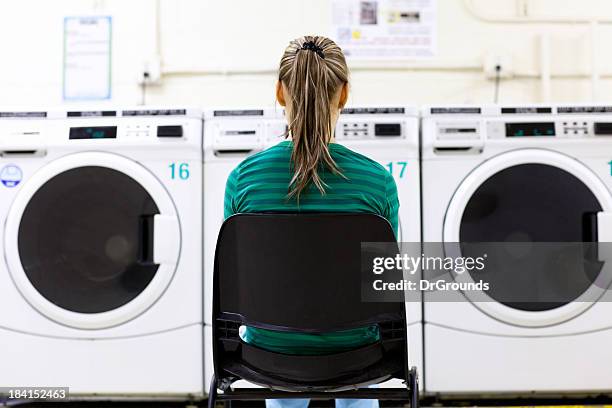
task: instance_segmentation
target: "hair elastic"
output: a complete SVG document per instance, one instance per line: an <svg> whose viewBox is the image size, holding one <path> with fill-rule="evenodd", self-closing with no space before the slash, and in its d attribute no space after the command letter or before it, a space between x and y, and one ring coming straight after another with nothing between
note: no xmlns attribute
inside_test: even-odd
<svg viewBox="0 0 612 408"><path fill-rule="evenodd" d="M324 56L323 50L320 46L316 45L314 41L307 41L297 51L304 50L312 51L316 53L317 55L323 59L325 59L325 54Z"/></svg>

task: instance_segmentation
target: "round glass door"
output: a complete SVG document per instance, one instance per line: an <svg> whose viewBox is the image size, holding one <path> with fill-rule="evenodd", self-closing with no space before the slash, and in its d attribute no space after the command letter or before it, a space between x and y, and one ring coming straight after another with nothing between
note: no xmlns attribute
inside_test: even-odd
<svg viewBox="0 0 612 408"><path fill-rule="evenodd" d="M178 222L171 200L159 182L143 167L122 157L103 153L83 153L65 157L49 164L27 181L11 209L6 228L7 237L14 237L15 247L7 247L7 257L13 278L24 297L40 312L58 322L81 328L102 328L120 324L139 314L156 301L170 281L176 263L177 251L173 262L160 262L155 259L156 235L156 219L163 214L176 221L166 232L176 240L180 240Z"/></svg>
<svg viewBox="0 0 612 408"><path fill-rule="evenodd" d="M465 280L482 280L488 282L490 288L486 293L488 301L476 303L482 310L496 318L518 325L535 326L554 324L574 317L591 304L581 299L594 299L592 292L603 289L594 285L601 265L584 261L584 254L578 252L578 246L569 246L567 250L577 253L565 253L564 262L551 264L549 259L541 260L532 253L527 256L516 253L536 243L578 243L597 240L595 223L598 213L611 209L610 195L601 181L585 167L578 162L561 154L548 151L530 149L510 152L490 159L468 176L451 201L446 217L444 236L445 242L461 242L460 248L463 256L482 256L470 243L507 243L507 246L488 247L489 251L500 252L489 257L485 271L477 276L460 276Z"/></svg>
<svg viewBox="0 0 612 408"><path fill-rule="evenodd" d="M497 172L486 180L474 193L466 205L461 221L460 242L507 242L511 251L511 243L527 243L580 242L584 239L595 240L590 236L591 218L603 210L595 196L584 183L567 171L549 165L529 163L516 165ZM554 273L548 268L528 256L514 256L511 261L500 261L500 257L495 257L496 262L487 268L496 272L487 276L491 289L487 292L493 299L513 308L531 311L551 310L575 300L589 288L594 279L588 279L590 271L584 271L585 266L570 261L554 265ZM480 256L467 252L470 246L462 246L464 256ZM552 294L547 300L535 301L540 296L544 296L544 292ZM516 250L527 247L523 245L517 245ZM573 254L581 259L583 254Z"/></svg>
<svg viewBox="0 0 612 408"><path fill-rule="evenodd" d="M32 197L24 210L18 234L19 255L26 275L33 286L49 301L66 310L83 313L99 313L113 310L131 301L143 291L153 278L158 268L146 254L151 232L147 224L159 210L149 193L132 178L118 171L102 167L87 166L65 171L55 176L45 183Z"/></svg>

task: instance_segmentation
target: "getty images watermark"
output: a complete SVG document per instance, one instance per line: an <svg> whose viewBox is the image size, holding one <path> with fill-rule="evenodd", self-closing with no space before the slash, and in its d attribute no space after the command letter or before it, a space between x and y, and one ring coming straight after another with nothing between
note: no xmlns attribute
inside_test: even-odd
<svg viewBox="0 0 612 408"><path fill-rule="evenodd" d="M361 243L361 296L363 301L384 302L416 301L439 302L497 302L529 310L558 307L571 302L593 302L612 301L612 242L539 242L521 241L517 242L467 242L382 243Z"/></svg>
<svg viewBox="0 0 612 408"><path fill-rule="evenodd" d="M417 257L399 253L392 257L374 257L372 261L372 271L374 275L381 275L386 272L401 270L410 275L414 276L420 271L442 271L461 275L466 272L485 271L487 254L477 257L428 256L421 254ZM427 279L420 279L416 281L408 279L402 279L396 282L386 282L382 279L376 279L372 282L375 291L397 290L401 291L412 290L428 291L435 290L439 291L448 290L473 290L484 291L489 290L490 284L482 280L475 282L449 282L444 279L437 279L432 281Z"/></svg>

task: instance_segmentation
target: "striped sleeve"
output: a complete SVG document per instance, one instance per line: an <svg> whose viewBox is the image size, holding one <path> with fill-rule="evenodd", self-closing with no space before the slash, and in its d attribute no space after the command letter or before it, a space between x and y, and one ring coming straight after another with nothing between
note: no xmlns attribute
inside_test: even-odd
<svg viewBox="0 0 612 408"><path fill-rule="evenodd" d="M399 202L396 183L393 177L390 173L386 173L386 204L384 217L389 221L392 227L395 234L396 238L398 238L398 226L399 222L398 220Z"/></svg>
<svg viewBox="0 0 612 408"><path fill-rule="evenodd" d="M235 199L237 188L237 174L238 170L236 167L230 174L227 180L226 185L224 199L224 219L226 219L232 215L236 214Z"/></svg>

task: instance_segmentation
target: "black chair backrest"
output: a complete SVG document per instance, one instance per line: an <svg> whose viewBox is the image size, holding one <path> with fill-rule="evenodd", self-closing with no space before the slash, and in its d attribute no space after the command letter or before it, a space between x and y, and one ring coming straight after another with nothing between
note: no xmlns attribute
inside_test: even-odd
<svg viewBox="0 0 612 408"><path fill-rule="evenodd" d="M362 302L362 283L361 262L361 242L394 242L395 238L389 224L384 218L369 214L240 214L230 218L225 222L219 235L215 263L217 311L240 315L244 324L266 328L306 332L327 332L366 325L383 315L404 315L404 305L400 302Z"/></svg>
<svg viewBox="0 0 612 408"><path fill-rule="evenodd" d="M355 328L383 322L399 322L399 326L393 326L395 331L403 330L399 337L405 342L405 302L362 302L362 276L361 247L361 242L396 242L390 224L378 215L355 213L345 214L238 214L226 220L220 231L215 256L213 299L214 364L218 379L222 376L222 354L230 350L228 338L236 337L236 326L228 327L225 322L230 321L255 327L298 332L320 333Z"/></svg>

